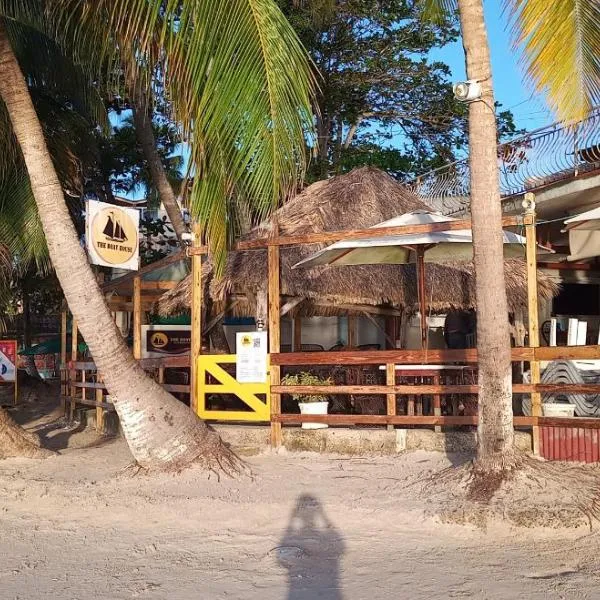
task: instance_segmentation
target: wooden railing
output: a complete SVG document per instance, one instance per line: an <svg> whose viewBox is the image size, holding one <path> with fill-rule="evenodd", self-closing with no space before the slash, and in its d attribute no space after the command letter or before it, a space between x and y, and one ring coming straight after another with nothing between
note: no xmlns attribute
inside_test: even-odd
<svg viewBox="0 0 600 600"><path fill-rule="evenodd" d="M389 350L385 351L288 353L270 354L271 364L280 368L291 367L356 366L385 365L386 385L322 385L308 386L272 385L270 393L278 395L290 394L363 395L381 395L387 398L385 415L341 414L331 414L319 416L272 412L271 423L294 424L306 422L325 423L332 425L419 425L428 426L477 425L477 416L441 416L439 397L445 395L477 394L480 387L476 384L433 384L397 385L395 379L396 365L447 365L461 363L476 366L478 359L476 348L463 350ZM600 359L600 346L511 348L511 361L518 362L588 359ZM514 394L551 393L568 393L600 394L600 384L571 384L515 383L512 388ZM428 395L433 397L433 415L396 414L396 396L414 396ZM565 426L567 421L573 421L577 427L600 428L600 419L569 419L544 417L534 412L533 416L514 417L514 426L560 425Z"/></svg>
<svg viewBox="0 0 600 600"><path fill-rule="evenodd" d="M107 398L107 392L106 387L93 361L71 361L61 366L61 377L62 381L61 392L63 405L70 419L73 420L77 405L96 407L96 427L99 431L103 431L104 411L114 411L114 406ZM190 384L175 384L165 383L166 371L173 368L184 368L190 366L190 356L175 356L155 359L142 359L138 362L143 369L151 374L162 387L170 392L175 393L190 394Z"/></svg>

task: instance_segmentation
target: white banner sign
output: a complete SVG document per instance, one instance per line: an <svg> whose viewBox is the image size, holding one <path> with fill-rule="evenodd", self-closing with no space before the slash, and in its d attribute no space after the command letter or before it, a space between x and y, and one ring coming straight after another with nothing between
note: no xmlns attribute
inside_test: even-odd
<svg viewBox="0 0 600 600"><path fill-rule="evenodd" d="M139 270L139 210L134 208L126 208L88 199L86 213L86 243L91 262L103 266L132 270Z"/></svg>
<svg viewBox="0 0 600 600"><path fill-rule="evenodd" d="M236 378L239 383L264 383L267 379L267 332L261 331L259 332L238 332L236 335Z"/></svg>
<svg viewBox="0 0 600 600"><path fill-rule="evenodd" d="M16 378L16 369L15 365L4 353L0 351L0 381L10 382L14 382Z"/></svg>

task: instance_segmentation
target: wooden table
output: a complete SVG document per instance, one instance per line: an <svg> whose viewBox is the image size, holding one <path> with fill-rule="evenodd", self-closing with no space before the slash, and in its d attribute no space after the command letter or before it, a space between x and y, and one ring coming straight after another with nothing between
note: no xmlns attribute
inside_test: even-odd
<svg viewBox="0 0 600 600"><path fill-rule="evenodd" d="M476 372L476 367L471 365L409 364L397 364L395 367L395 379L396 385L402 384L402 380L412 379L416 385L420 384L419 379L427 378L429 383L435 385L439 385L449 377L455 378L462 374ZM407 415L411 416L418 415L423 415L423 408L422 395L409 395L407 405ZM441 416L441 394L432 394L433 402L433 414L436 416ZM458 401L453 402L452 413L457 415L458 411ZM387 366L383 365L378 368L384 371ZM441 431L440 427L436 426L435 431Z"/></svg>

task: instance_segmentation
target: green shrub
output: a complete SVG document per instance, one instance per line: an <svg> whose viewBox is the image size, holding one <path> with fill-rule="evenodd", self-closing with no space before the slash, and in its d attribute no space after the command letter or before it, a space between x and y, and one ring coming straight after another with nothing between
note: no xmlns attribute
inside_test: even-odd
<svg viewBox="0 0 600 600"><path fill-rule="evenodd" d="M323 378L308 372L302 372L297 374L284 376L281 381L282 385L299 386L314 386L333 385L331 378ZM326 402L329 400L329 396L321 394L292 394L293 400L299 403L305 403Z"/></svg>

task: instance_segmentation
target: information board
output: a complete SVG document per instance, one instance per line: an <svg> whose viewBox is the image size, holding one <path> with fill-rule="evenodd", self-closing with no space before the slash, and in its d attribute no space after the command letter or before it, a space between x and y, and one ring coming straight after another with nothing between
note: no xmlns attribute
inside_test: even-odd
<svg viewBox="0 0 600 600"><path fill-rule="evenodd" d="M268 372L267 367L267 332L263 331L258 331L254 332L238 332L236 335L236 378L239 383L264 383L267 379Z"/></svg>

